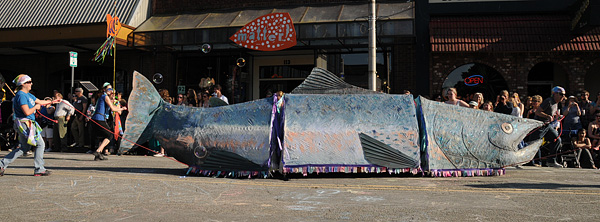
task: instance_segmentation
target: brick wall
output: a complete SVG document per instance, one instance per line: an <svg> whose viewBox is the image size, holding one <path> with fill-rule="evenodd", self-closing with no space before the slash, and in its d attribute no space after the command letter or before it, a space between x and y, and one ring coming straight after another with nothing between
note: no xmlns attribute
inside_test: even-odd
<svg viewBox="0 0 600 222"><path fill-rule="evenodd" d="M543 62L552 62L565 72L567 76L567 83L564 87L571 92L576 92L581 90L590 88L592 83L585 83L584 79L593 64L600 62L600 56L596 53L579 52L569 53L555 52L557 53L431 53L431 60L430 76L431 80L431 94L440 94L443 82L452 70L460 66L469 63L479 63L487 65L498 71L505 79L508 85L510 91L515 91L522 95L527 95L527 78L530 71L536 64Z"/></svg>

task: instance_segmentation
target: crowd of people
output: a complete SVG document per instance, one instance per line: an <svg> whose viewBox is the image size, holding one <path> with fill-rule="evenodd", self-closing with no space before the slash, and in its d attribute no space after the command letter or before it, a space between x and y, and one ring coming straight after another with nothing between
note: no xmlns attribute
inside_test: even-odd
<svg viewBox="0 0 600 222"><path fill-rule="evenodd" d="M553 167L562 167L563 165L558 163L556 159L557 152L572 149L577 153L575 167L582 167L580 160L584 153L590 161L587 167L595 169L600 159L600 93L598 93L595 103L589 99L590 93L584 90L574 95L567 96L564 88L557 86L552 89L551 96L545 99L540 95L520 97L516 92L510 93L504 89L496 96L496 101L485 101L483 94L479 92L460 97L455 88L449 88L444 90L442 95L435 97L436 101L443 102L447 104L512 115L517 117L535 119L547 123L545 126L531 133L520 146L521 149L527 142L544 137L546 142L543 146L548 148L548 155L552 156L545 165ZM532 165L541 166L541 162L537 160L531 162Z"/></svg>

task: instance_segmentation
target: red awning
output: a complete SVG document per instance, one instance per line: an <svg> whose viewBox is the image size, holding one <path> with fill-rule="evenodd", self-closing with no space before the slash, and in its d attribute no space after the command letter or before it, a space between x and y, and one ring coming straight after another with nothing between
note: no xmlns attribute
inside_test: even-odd
<svg viewBox="0 0 600 222"><path fill-rule="evenodd" d="M481 16L441 17L432 17L430 23L430 40L433 52L536 52L559 51L600 51L600 27L595 28L582 35L576 35L570 31L571 19L567 16L543 15L535 16Z"/></svg>

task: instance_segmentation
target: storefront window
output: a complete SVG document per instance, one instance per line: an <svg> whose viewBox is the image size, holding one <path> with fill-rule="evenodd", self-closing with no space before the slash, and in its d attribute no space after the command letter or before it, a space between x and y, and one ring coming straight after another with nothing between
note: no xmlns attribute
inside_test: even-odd
<svg viewBox="0 0 600 222"><path fill-rule="evenodd" d="M305 78L309 75L314 65L284 65L282 66L260 66L259 71L259 87L260 93L259 97L262 98L266 96L269 92L273 93L279 91L290 92L304 81Z"/></svg>
<svg viewBox="0 0 600 222"><path fill-rule="evenodd" d="M485 100L495 101L495 98L501 90L508 90L508 86L505 80L500 73L493 68L483 64L475 63L470 63L461 66L452 71L445 80L443 84L444 89L453 87L457 89L458 95L463 99L467 99L478 91L484 95Z"/></svg>

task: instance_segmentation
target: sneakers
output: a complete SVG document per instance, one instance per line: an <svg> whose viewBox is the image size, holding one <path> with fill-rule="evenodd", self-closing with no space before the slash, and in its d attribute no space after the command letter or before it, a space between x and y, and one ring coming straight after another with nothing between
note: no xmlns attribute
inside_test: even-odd
<svg viewBox="0 0 600 222"><path fill-rule="evenodd" d="M158 153L153 156L155 157L164 157L164 154L160 153Z"/></svg>
<svg viewBox="0 0 600 222"><path fill-rule="evenodd" d="M51 175L51 171L47 170L41 173L34 173L34 176L47 176Z"/></svg>
<svg viewBox="0 0 600 222"><path fill-rule="evenodd" d="M50 148L47 148L43 151L45 152L49 152L53 149Z"/></svg>
<svg viewBox="0 0 600 222"><path fill-rule="evenodd" d="M0 167L0 176L3 176L4 174L5 169L2 167Z"/></svg>
<svg viewBox="0 0 600 222"><path fill-rule="evenodd" d="M33 155L33 152L30 150L28 151L23 155L26 156Z"/></svg>
<svg viewBox="0 0 600 222"><path fill-rule="evenodd" d="M562 168L564 167L560 164L559 164L555 161L549 161L547 164L548 167L561 168Z"/></svg>
<svg viewBox="0 0 600 222"><path fill-rule="evenodd" d="M77 146L77 143L74 143L67 146L70 148Z"/></svg>

